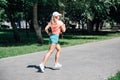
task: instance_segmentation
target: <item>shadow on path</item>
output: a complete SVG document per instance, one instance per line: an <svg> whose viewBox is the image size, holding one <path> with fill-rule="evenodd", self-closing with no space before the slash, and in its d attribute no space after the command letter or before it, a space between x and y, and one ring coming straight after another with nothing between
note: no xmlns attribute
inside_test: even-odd
<svg viewBox="0 0 120 80"><path fill-rule="evenodd" d="M43 73L42 72L39 66L37 65L28 65L27 68L32 68L37 69L37 72ZM56 70L60 70L58 69L53 67L49 67L45 66L45 69Z"/></svg>
<svg viewBox="0 0 120 80"><path fill-rule="evenodd" d="M41 72L41 70L39 66L35 65L28 65L27 68L33 68L37 69L37 72Z"/></svg>

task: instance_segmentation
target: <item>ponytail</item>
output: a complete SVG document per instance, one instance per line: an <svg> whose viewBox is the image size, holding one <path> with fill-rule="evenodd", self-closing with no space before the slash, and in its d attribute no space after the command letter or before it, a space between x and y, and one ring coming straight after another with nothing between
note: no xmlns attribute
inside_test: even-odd
<svg viewBox="0 0 120 80"><path fill-rule="evenodd" d="M52 16L50 22L52 24L56 23L55 22L54 16Z"/></svg>

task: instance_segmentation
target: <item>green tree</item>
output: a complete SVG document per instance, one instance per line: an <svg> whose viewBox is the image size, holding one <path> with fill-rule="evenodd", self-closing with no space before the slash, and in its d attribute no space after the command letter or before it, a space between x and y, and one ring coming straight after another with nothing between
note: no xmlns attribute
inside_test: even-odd
<svg viewBox="0 0 120 80"><path fill-rule="evenodd" d="M41 32L41 28L38 24L38 16L37 12L38 8L38 0L36 0L33 4L33 19L34 27L36 34L38 38L38 42L41 44L43 44L43 40Z"/></svg>
<svg viewBox="0 0 120 80"><path fill-rule="evenodd" d="M47 3L47 0L40 0L42 1L34 0L28 0L28 2L31 2L33 7L33 21L32 19L33 23L33 26L37 36L38 40L39 43L42 44L43 44L43 40L41 30L41 26L39 26L38 21L38 4L39 2L45 4Z"/></svg>
<svg viewBox="0 0 120 80"><path fill-rule="evenodd" d="M120 0L111 0L110 12L109 16L111 19L112 20L113 20L118 23L120 23L120 19L119 21L120 17Z"/></svg>
<svg viewBox="0 0 120 80"><path fill-rule="evenodd" d="M22 7L22 2L21 1L11 0L13 1L9 0L2 0L0 4L0 7L3 8L7 16L10 21L13 28L13 34L16 42L20 42L20 38L17 28L15 24L16 18L16 13L20 11L21 11Z"/></svg>
<svg viewBox="0 0 120 80"><path fill-rule="evenodd" d="M43 6L47 6L48 8L48 4L50 6L51 5L53 9L54 10L58 10L61 8L58 8L62 6L59 4L63 4L58 1L60 0L40 0L42 1L34 0L35 1L29 0L30 1L33 3L33 22L35 31L38 38L39 43L41 43L42 45L43 41L41 31L41 26L38 25L38 13L37 15L38 11L38 6L39 2L41 4L43 4ZM52 12L53 11L48 11L47 13L47 10L45 14L50 13L48 12ZM42 11L44 11L43 9ZM44 18L43 17L43 19L44 19Z"/></svg>

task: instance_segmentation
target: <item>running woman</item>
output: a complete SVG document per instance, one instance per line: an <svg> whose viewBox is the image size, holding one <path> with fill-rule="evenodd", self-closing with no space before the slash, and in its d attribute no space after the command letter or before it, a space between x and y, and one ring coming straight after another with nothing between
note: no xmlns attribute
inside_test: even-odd
<svg viewBox="0 0 120 80"><path fill-rule="evenodd" d="M63 34L61 33L66 31L66 29L65 25L60 19L61 14L58 12L53 12L52 16L50 21L45 28L46 33L50 36L49 40L50 42L50 46L48 51L45 55L40 65L39 64L42 73L43 71L44 73L45 67L45 65L50 56L56 48L57 51L55 55L55 64L54 68L59 68L59 70L62 66L59 62L60 52L61 54L61 48L59 43L58 45L59 35L61 34ZM51 28L51 32L49 32L49 30L47 29Z"/></svg>

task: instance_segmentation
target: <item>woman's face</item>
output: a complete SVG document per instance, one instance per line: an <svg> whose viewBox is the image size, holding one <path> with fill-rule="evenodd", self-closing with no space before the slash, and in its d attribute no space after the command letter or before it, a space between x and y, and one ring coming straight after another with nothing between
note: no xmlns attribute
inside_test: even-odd
<svg viewBox="0 0 120 80"><path fill-rule="evenodd" d="M60 16L55 16L54 15L55 19L59 20L60 18Z"/></svg>

